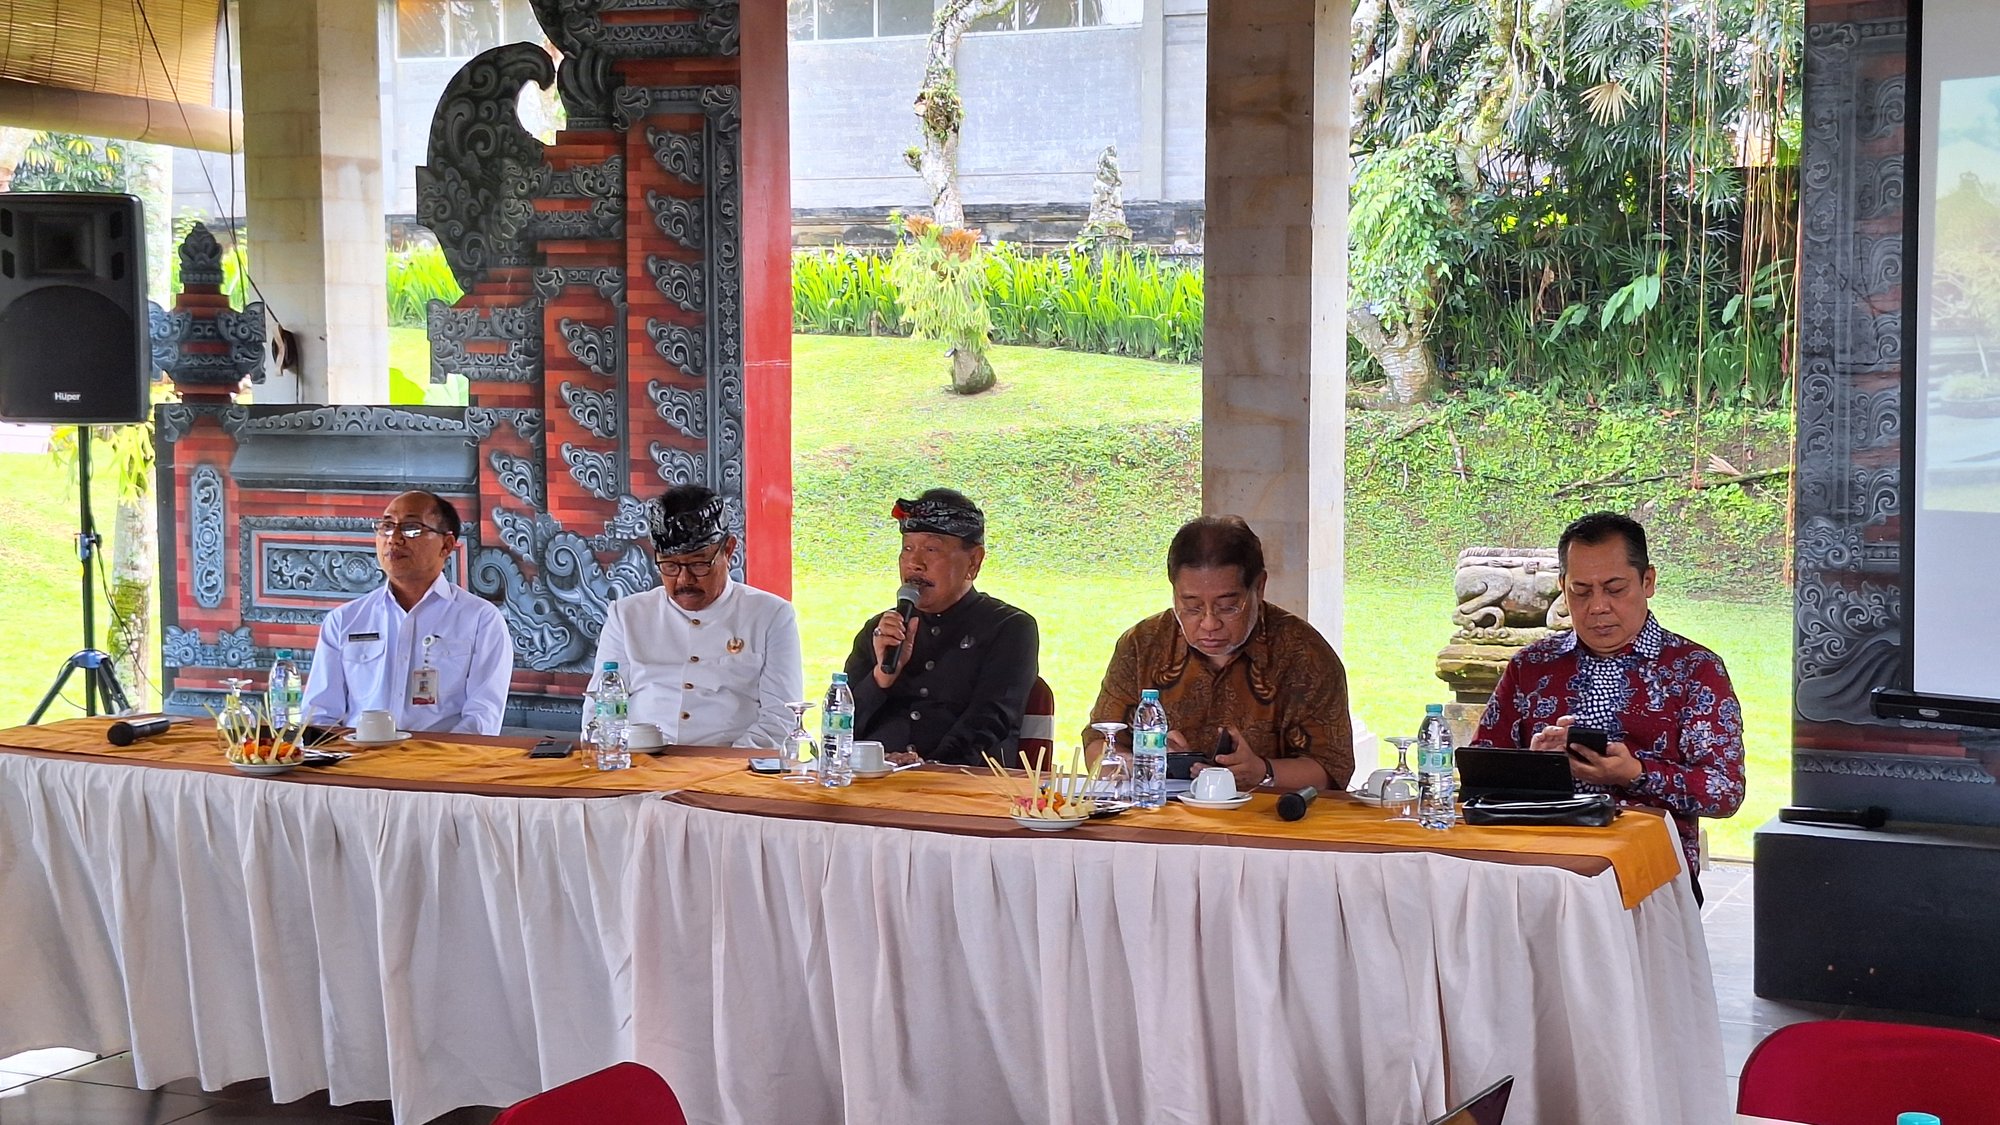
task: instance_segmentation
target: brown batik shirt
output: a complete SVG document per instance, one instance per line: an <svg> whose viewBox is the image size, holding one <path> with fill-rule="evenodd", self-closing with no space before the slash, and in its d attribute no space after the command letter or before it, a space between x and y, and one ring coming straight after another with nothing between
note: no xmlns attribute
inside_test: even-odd
<svg viewBox="0 0 2000 1125"><path fill-rule="evenodd" d="M1119 638L1091 715L1091 722L1130 721L1144 688L1158 689L1172 729L1180 732L1192 750L1206 755L1213 747L1217 728L1234 725L1243 732L1254 752L1265 758L1309 757L1322 765L1334 787L1345 788L1354 768L1353 737L1344 667L1330 644L1306 620L1266 602L1261 619L1233 660L1220 671L1187 642L1171 609L1140 621Z"/></svg>

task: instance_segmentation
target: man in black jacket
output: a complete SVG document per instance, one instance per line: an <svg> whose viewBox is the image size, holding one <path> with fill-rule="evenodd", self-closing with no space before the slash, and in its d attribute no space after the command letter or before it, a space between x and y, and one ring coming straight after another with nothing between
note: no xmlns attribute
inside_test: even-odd
<svg viewBox="0 0 2000 1125"><path fill-rule="evenodd" d="M892 512L903 534L899 566L902 581L918 589L914 612L907 622L893 609L871 618L857 634L845 669L856 701L855 738L881 741L887 753L905 762L916 756L935 761L978 765L984 753L1014 765L1023 711L1038 673L1038 627L1030 614L972 588L985 557L983 512L960 492L936 487L911 500L898 500ZM884 671L890 652L899 652L895 672Z"/></svg>

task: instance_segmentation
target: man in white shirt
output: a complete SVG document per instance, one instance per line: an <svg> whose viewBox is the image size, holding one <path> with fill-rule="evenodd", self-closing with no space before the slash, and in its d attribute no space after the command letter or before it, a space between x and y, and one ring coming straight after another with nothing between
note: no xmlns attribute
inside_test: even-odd
<svg viewBox="0 0 2000 1125"><path fill-rule="evenodd" d="M601 633L589 692L595 693L607 662L616 662L630 698L629 721L657 724L668 744L779 747L792 728L794 719L786 704L803 699L802 657L795 609L785 599L730 579L729 564L738 541L728 533L723 500L707 487L682 484L649 505L650 531L663 585L612 602Z"/></svg>
<svg viewBox="0 0 2000 1125"><path fill-rule="evenodd" d="M377 560L387 579L385 585L334 610L323 619L302 702L307 721L353 726L364 710L389 710L399 730L497 734L501 727L514 661L514 645L501 612L494 604L443 579L444 565L458 545L461 520L452 504L428 491L412 491L396 496L375 525Z"/></svg>

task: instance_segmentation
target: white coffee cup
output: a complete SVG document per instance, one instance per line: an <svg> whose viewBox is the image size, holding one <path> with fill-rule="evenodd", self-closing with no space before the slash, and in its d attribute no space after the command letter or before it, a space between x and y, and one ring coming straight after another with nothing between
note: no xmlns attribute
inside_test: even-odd
<svg viewBox="0 0 2000 1125"><path fill-rule="evenodd" d="M1380 769L1371 773L1362 791L1371 798L1394 802L1412 800L1415 796L1412 784L1407 778L1401 781L1395 781L1394 770Z"/></svg>
<svg viewBox="0 0 2000 1125"><path fill-rule="evenodd" d="M851 763L854 770L862 772L877 772L886 768L884 745L878 741L854 741L852 745Z"/></svg>
<svg viewBox="0 0 2000 1125"><path fill-rule="evenodd" d="M1224 801L1233 799L1238 795L1233 772L1227 768L1212 767L1203 769L1193 782L1191 790L1195 799L1207 801Z"/></svg>
<svg viewBox="0 0 2000 1125"><path fill-rule="evenodd" d="M355 725L355 732L359 740L374 742L387 741L395 738L398 732L393 714L386 710L364 710L359 716Z"/></svg>
<svg viewBox="0 0 2000 1125"><path fill-rule="evenodd" d="M629 750L649 750L661 748L664 744L663 732L657 724L637 722L628 724L626 731L626 745Z"/></svg>
<svg viewBox="0 0 2000 1125"><path fill-rule="evenodd" d="M1368 777L1361 791L1373 798L1381 798L1394 775L1394 771L1390 769L1379 769L1372 772Z"/></svg>

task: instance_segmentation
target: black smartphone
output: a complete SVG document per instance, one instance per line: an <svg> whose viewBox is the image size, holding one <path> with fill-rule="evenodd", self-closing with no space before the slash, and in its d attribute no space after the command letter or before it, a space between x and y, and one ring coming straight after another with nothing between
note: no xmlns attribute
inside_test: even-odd
<svg viewBox="0 0 2000 1125"><path fill-rule="evenodd" d="M1606 754L1609 739L1606 731L1589 727L1572 725L1567 732L1568 744L1585 746L1599 755Z"/></svg>
<svg viewBox="0 0 2000 1125"><path fill-rule="evenodd" d="M568 741L544 738L529 750L528 757L540 759L545 758L551 759L568 757L573 749L573 743Z"/></svg>
<svg viewBox="0 0 2000 1125"><path fill-rule="evenodd" d="M747 768L754 773L775 775L782 772L782 763L780 759L775 757L752 757L747 760Z"/></svg>
<svg viewBox="0 0 2000 1125"><path fill-rule="evenodd" d="M1212 764L1205 756L1195 752L1185 751L1181 752L1169 752L1167 756L1167 777L1172 780L1190 780L1200 769Z"/></svg>

